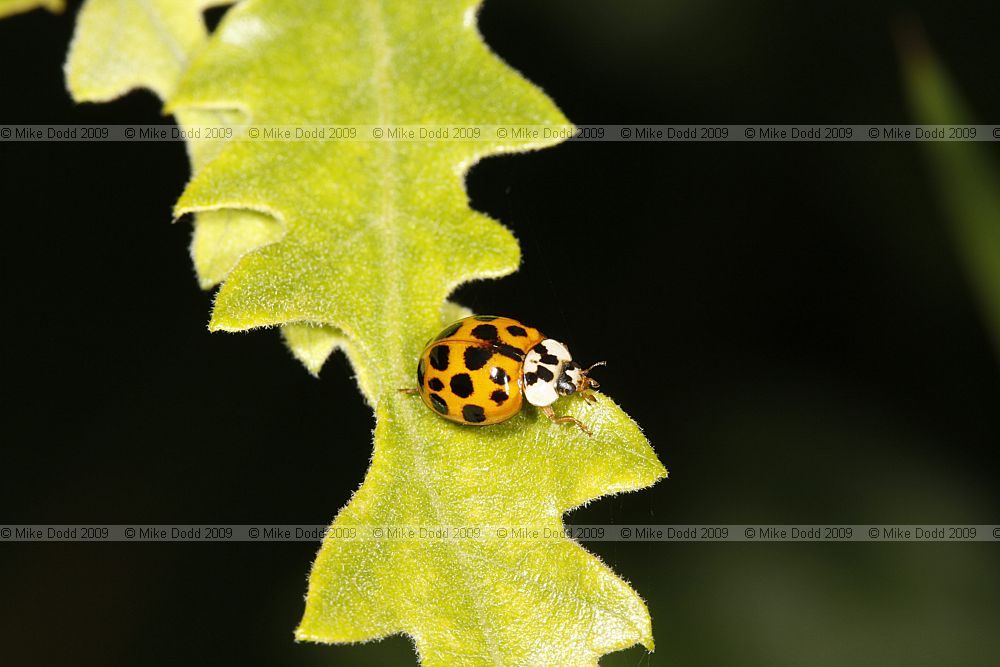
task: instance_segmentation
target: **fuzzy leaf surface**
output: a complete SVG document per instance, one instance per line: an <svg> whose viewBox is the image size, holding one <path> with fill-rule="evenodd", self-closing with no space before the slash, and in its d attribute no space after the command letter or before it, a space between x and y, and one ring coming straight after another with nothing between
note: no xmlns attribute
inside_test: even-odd
<svg viewBox="0 0 1000 667"><path fill-rule="evenodd" d="M211 328L233 330L306 321L335 327L359 343L359 356L377 371L378 392L406 385L425 333L439 322L441 304L455 286L470 279L502 275L515 269L520 258L517 244L506 229L468 208L461 177L468 165L486 154L541 146L542 142L475 142L230 142L192 181L178 205L178 212L245 208L270 215L284 227L282 240L242 256L219 290ZM251 1L231 9L209 48L202 53L172 104L173 110L236 108L255 124L487 124L501 117L512 123L559 124L566 122L545 96L489 54L475 30L470 3L435 3L429 7L377 2L315 2L292 8L281 3Z"/></svg>
<svg viewBox="0 0 1000 667"><path fill-rule="evenodd" d="M88 0L80 10L65 68L67 85L75 101L104 101L121 96L136 88L147 88L164 99L175 90L194 55L208 41L203 12L206 7L229 4L226 0L151 0L147 2L122 2L118 0ZM282 238L282 227L269 215L251 210L227 209L216 211L204 211L194 216L191 254L199 284L206 290L218 285L244 254ZM243 114L234 109L184 109L176 114L177 124L184 129L235 126L243 121ZM315 374L326 358L338 345L316 347L317 336L298 335L285 337L294 354ZM215 157L223 147L224 141L200 138L192 134L186 145L194 173ZM317 357L321 348L330 350L321 359ZM301 342L305 347L301 350L296 347Z"/></svg>
<svg viewBox="0 0 1000 667"><path fill-rule="evenodd" d="M424 666L595 666L602 654L640 643L653 650L649 613L640 597L605 565L572 540L554 537L546 539L508 539L351 541L327 538L312 571L305 616L295 635L301 639L331 642L362 641L401 632L413 637ZM637 427L605 396L593 407L580 400L570 403L571 412L594 428L592 438L571 427L553 425L533 409L497 426L474 429L436 419L415 397L397 396L378 405L374 458L365 482L334 522L335 529L407 526L519 527L545 535L560 535L562 513L596 497L651 485L666 473Z"/></svg>
<svg viewBox="0 0 1000 667"><path fill-rule="evenodd" d="M174 91L194 52L205 42L207 34L202 14L207 2L187 0L88 0L80 10L65 69L67 86L76 101L106 101L117 97L134 88L149 88L164 100Z"/></svg>
<svg viewBox="0 0 1000 667"><path fill-rule="evenodd" d="M427 337L464 312L444 299L460 282L510 273L519 264L519 247L506 229L468 208L462 177L469 166L485 155L543 147L550 141L495 139L460 143L191 141L188 145L195 173L176 210L197 214L192 251L203 287L222 282L210 327L230 331L278 325L294 354L315 374L333 349L345 349L377 418L373 463L362 486L336 519L335 525L513 525L558 532L563 512L599 496L649 486L666 473L640 431L618 407L602 396L595 407L576 400L556 410L573 413L594 428L594 437L552 424L530 409L502 425L479 430L445 422L397 388L411 385L415 359ZM169 105L183 127L209 123L300 124L567 124L548 99L490 53L475 30L475 2L408 3L372 0L295 3L249 0L230 11L206 48L192 37L188 54L194 59ZM650 622L644 603L627 584L575 543L560 537L534 542L324 542L312 573L299 639L326 642L363 641L401 632L412 636L426 665L594 665L601 654L640 642L652 649ZM105 67L121 94L127 85L144 85L161 92L177 86L161 73L134 84Z"/></svg>

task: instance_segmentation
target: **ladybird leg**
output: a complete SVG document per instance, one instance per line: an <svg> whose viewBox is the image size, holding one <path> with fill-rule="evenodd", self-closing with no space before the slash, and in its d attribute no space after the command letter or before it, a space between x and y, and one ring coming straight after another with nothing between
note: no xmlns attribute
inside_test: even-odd
<svg viewBox="0 0 1000 667"><path fill-rule="evenodd" d="M555 423L573 423L582 431L588 435L592 435L592 433L588 427L574 417L568 416L557 417L554 412L551 406L541 406L542 413L550 420Z"/></svg>
<svg viewBox="0 0 1000 667"><path fill-rule="evenodd" d="M594 404L598 402L596 398L591 391L586 391L579 392L580 397L589 403Z"/></svg>
<svg viewBox="0 0 1000 667"><path fill-rule="evenodd" d="M402 388L398 390L398 393L409 395L419 394L419 388Z"/></svg>

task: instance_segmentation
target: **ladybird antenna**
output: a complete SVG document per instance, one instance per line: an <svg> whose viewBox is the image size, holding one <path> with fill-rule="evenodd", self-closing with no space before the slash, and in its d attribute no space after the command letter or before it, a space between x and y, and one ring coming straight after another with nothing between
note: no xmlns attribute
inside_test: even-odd
<svg viewBox="0 0 1000 667"><path fill-rule="evenodd" d="M608 362L600 360L581 372L581 380L586 383L585 388L596 389L600 387L600 383L596 380L590 377L589 376L590 371L595 368L601 366L606 366Z"/></svg>

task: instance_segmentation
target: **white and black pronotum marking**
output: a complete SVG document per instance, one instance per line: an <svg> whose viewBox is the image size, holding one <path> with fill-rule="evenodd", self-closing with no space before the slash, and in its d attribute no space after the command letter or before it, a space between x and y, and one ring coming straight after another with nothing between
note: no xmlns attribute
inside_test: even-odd
<svg viewBox="0 0 1000 667"><path fill-rule="evenodd" d="M530 404L541 407L551 405L560 396L575 393L581 386L581 367L573 361L569 351L565 345L553 339L546 339L533 347L526 355L523 368L524 394Z"/></svg>

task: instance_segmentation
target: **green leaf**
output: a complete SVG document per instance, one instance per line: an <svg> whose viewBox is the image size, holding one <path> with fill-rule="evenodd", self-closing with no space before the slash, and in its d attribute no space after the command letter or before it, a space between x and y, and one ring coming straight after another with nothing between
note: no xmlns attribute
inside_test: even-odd
<svg viewBox="0 0 1000 667"><path fill-rule="evenodd" d="M268 213L246 209L227 208L219 210L207 210L196 214L191 246L191 255L199 282L203 289L210 289L223 281L242 256L254 250L279 240L284 234L282 226ZM177 123L186 130L199 129L203 131L211 127L229 127L235 132L237 127L245 121L244 114L238 110L222 109L183 109L176 112ZM225 141L196 137L187 141L189 155L194 173L217 156L225 145ZM322 366L322 360L314 359L304 352L296 355L301 360L308 358ZM318 365L315 370L306 363L312 373L318 372ZM294 343L290 343L295 351Z"/></svg>
<svg viewBox="0 0 1000 667"><path fill-rule="evenodd" d="M345 348L349 343L349 339L333 327L320 325L312 323L296 323L287 325L282 328L282 333L286 343L293 354L313 375L317 375L327 358L336 350ZM366 397L370 397L369 390L362 389Z"/></svg>
<svg viewBox="0 0 1000 667"><path fill-rule="evenodd" d="M206 42L207 34L202 13L205 8L229 3L215 0L150 0L146 2L122 2L118 0L88 0L80 11L65 68L68 88L76 101L102 101L118 97L136 88L148 88L164 98L173 93L194 55ZM220 283L243 254L278 240L283 233L280 225L270 215L250 210L227 209L219 211L205 211L195 217L191 253L200 285L206 290ZM177 113L177 124L186 129L208 126L236 126L245 120L242 113L233 109L189 109ZM193 138L186 143L194 172L210 161L223 147L222 141Z"/></svg>
<svg viewBox="0 0 1000 667"><path fill-rule="evenodd" d="M957 248L962 259L971 285L979 301L986 320L992 331L997 354L1000 359L1000 168L990 150L991 144L968 141L925 141L923 145L938 194L951 225ZM930 124L958 124L971 122L972 116L951 77L924 41L920 32L913 28L903 34L902 55L910 101L918 122Z"/></svg>
<svg viewBox="0 0 1000 667"><path fill-rule="evenodd" d="M133 1L111 0L88 0L80 10L66 65L67 86L76 101L104 101L115 98L132 89L142 87L149 88L165 99L174 91L194 52L206 41L206 31L202 15L203 8L213 3L204 1L151 0Z"/></svg>
<svg viewBox="0 0 1000 667"><path fill-rule="evenodd" d="M314 566L304 619L295 636L318 641L362 641L404 631L413 637L424 666L533 665L596 665L599 655L641 642L652 651L650 621L644 603L625 583L576 543L561 537L526 541L502 539L351 541L328 536ZM431 415L416 397L397 396L378 404L374 459L365 482L334 522L335 529L377 526L495 526L524 527L559 535L562 513L603 494L633 490L653 483L666 474L637 427L605 396L593 407L578 399L567 408L595 430L592 438L571 427L553 425L534 411L526 411L508 422L478 429L447 423Z"/></svg>
<svg viewBox="0 0 1000 667"><path fill-rule="evenodd" d="M59 13L63 11L65 6L64 0L0 0L0 18L32 10L36 8L44 8L53 13Z"/></svg>
<svg viewBox="0 0 1000 667"><path fill-rule="evenodd" d="M518 247L507 230L468 209L458 172L486 153L541 146L543 142L393 143L344 142L333 146L320 142L231 142L190 184L178 205L178 212L241 208L270 213L285 229L284 239L242 257L219 291L211 327L232 330L302 321L332 325L359 342L359 357L380 370L375 375L379 393L410 383L413 363L425 332L436 324L440 304L455 285L473 278L509 274L518 264ZM495 59L482 44L471 21L473 7L467 3L437 3L430 9L375 3L316 2L293 10L282 4L249 2L230 10L210 49L203 52L171 108L240 108L257 124L363 124L372 122L481 124L498 122L557 124L565 122L544 96Z"/></svg>
<svg viewBox="0 0 1000 667"><path fill-rule="evenodd" d="M359 369L357 380L361 391L370 405L374 405L374 396L370 378L363 374L364 370L353 360L356 353L350 339L333 327L309 323L295 323L282 326L282 334L287 345L292 353L314 376L318 376L320 369L331 354L338 349L343 350L352 361L354 368ZM442 308L441 327L472 314L467 308L447 301Z"/></svg>
<svg viewBox="0 0 1000 667"><path fill-rule="evenodd" d="M344 349L377 419L372 465L363 484L335 521L335 526L386 524L483 526L508 525L558 532L564 512L599 496L645 487L667 474L635 424L610 400L600 395L596 405L564 400L556 411L575 414L594 430L593 437L550 422L530 408L504 424L485 428L464 427L439 419L416 398L397 391L412 384L417 355L428 337L467 312L444 299L461 282L507 274L519 265L519 249L509 231L469 208L461 176L484 155L538 148L557 142L483 138L480 142L253 142L240 139L226 143L194 140L188 143L195 174L175 211L198 214L192 252L202 286L221 284L210 328L231 331L278 325L294 355L314 374L335 349ZM184 128L213 123L235 127L246 121L261 125L339 124L567 125L562 115L542 93L489 53L475 29L475 1L418 4L387 0L288 2L249 0L230 10L206 48L183 27L192 61L169 105ZM639 643L653 649L650 621L644 603L630 587L578 544L561 537L525 542L503 540L391 542L325 540L312 571L305 614L296 637L321 642L362 641L400 632L413 637L425 665L593 665L603 653ZM167 92L176 84L158 65L129 80L97 58L90 64L105 77L93 89L125 91L126 81ZM145 54L134 62L161 63Z"/></svg>
<svg viewBox="0 0 1000 667"><path fill-rule="evenodd" d="M164 99L175 90L194 53L204 46L207 36L202 13L204 8L218 3L207 0L151 0L144 2L122 2L118 0L88 0L80 10L65 67L67 85L75 101L102 101L118 97L136 88L148 88ZM251 211L228 210L206 213L197 217L192 253L201 285L207 289L221 282L240 256L255 248L280 238L281 230L271 217ZM176 117L182 127L209 125L233 126L243 121L242 114L235 110L214 109L185 111ZM223 148L220 141L194 140L186 142L194 171L208 162Z"/></svg>

